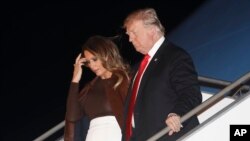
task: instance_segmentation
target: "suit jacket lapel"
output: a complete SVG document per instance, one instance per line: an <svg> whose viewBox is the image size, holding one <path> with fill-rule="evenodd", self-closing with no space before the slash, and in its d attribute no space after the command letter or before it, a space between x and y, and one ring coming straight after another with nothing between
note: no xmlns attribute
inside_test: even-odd
<svg viewBox="0 0 250 141"><path fill-rule="evenodd" d="M166 50L167 51L168 42L166 38L165 40L156 53L151 60L146 69L142 77L139 89L137 94L137 98L140 98L141 95L143 95L142 92L143 88L150 77L149 76L154 74L151 74L155 71L153 71L155 67L158 63L162 57L162 55L165 55L163 54Z"/></svg>

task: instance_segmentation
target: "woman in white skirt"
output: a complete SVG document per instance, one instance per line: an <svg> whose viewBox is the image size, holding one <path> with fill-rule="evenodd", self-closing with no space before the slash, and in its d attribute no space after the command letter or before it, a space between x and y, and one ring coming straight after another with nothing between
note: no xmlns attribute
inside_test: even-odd
<svg viewBox="0 0 250 141"><path fill-rule="evenodd" d="M66 121L64 137L64 141L73 141L75 137L74 132L75 123L79 120L84 116L86 116L90 119L90 123L86 139L86 141L121 141L122 136L121 132L121 128L123 124L123 110L126 96L129 84L129 78L128 74L129 70L129 67L123 60L116 45L109 39L101 36L93 36L88 39L82 48L82 53L78 55L75 62L73 76L69 91L68 98L67 97ZM88 68L96 74L96 77L90 82L81 90L79 90L79 82L83 73L82 65Z"/></svg>

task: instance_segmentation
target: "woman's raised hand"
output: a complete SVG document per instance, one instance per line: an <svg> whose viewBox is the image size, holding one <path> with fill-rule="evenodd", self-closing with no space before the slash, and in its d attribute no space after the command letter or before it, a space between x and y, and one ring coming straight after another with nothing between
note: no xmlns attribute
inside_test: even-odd
<svg viewBox="0 0 250 141"><path fill-rule="evenodd" d="M81 58L81 52L77 57L75 61L74 68L73 76L72 81L73 82L78 83L80 81L82 74L82 66L84 61L86 61L86 59L85 58Z"/></svg>

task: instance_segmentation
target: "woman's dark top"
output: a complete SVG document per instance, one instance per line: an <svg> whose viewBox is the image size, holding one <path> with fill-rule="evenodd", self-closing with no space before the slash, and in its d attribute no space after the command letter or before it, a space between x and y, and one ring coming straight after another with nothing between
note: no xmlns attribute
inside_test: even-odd
<svg viewBox="0 0 250 141"><path fill-rule="evenodd" d="M115 89L114 88L115 83L116 83L118 78L117 76L113 74L111 78L107 79L101 79L99 76L94 79L88 84L79 92L79 84L77 83L71 83L68 96L67 103L66 120L71 122L75 122L79 120L82 116L87 116L90 120L95 118L98 117L110 115L114 115L119 123L120 127L122 127L123 123L123 113L125 101L129 84L129 82L125 76L121 84Z"/></svg>

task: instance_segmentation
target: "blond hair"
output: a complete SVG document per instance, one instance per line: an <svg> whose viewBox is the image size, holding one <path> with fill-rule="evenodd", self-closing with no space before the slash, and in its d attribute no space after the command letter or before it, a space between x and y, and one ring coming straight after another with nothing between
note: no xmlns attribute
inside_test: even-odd
<svg viewBox="0 0 250 141"><path fill-rule="evenodd" d="M123 27L125 28L125 29L135 21L139 21L139 20L143 22L144 26L152 26L152 25L157 27L159 33L163 35L165 34L165 30L164 26L161 23L157 15L156 11L152 8L146 8L144 9L140 9L133 12L129 14L125 20L124 21Z"/></svg>

